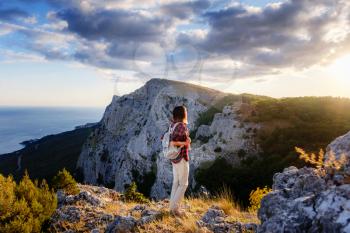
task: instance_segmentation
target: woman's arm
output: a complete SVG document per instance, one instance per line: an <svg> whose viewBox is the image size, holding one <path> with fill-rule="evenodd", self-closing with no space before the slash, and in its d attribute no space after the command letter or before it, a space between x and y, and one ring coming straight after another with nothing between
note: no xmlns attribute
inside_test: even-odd
<svg viewBox="0 0 350 233"><path fill-rule="evenodd" d="M190 138L186 138L188 139L184 142L180 141L171 141L170 144L174 146L182 146L180 147L185 146L189 146L191 142L191 139Z"/></svg>
<svg viewBox="0 0 350 233"><path fill-rule="evenodd" d="M175 146L181 146L179 147L185 146L189 147L191 140L188 135L188 131L186 126L182 123L181 123L177 126L176 126L171 136L171 138L170 145Z"/></svg>

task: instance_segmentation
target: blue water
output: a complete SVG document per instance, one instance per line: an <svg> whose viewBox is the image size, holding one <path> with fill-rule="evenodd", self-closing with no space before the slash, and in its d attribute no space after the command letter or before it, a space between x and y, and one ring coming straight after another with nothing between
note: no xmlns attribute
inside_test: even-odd
<svg viewBox="0 0 350 233"><path fill-rule="evenodd" d="M18 143L20 143L27 140L39 138L50 134L54 134L66 131L73 130L75 126L97 122L101 119L105 108L75 108L71 107L67 108L59 107L60 108L42 107L0 107L0 154L9 153L24 147Z"/></svg>

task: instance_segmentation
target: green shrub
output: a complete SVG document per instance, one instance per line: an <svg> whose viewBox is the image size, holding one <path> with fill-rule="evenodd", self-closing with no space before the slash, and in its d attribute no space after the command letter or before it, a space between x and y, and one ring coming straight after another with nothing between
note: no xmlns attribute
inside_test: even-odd
<svg viewBox="0 0 350 233"><path fill-rule="evenodd" d="M79 193L80 191L75 180L68 171L64 168L63 170L59 171L57 175L53 178L52 183L52 185L55 190L62 189L63 189L65 193L71 195L75 195Z"/></svg>
<svg viewBox="0 0 350 233"><path fill-rule="evenodd" d="M124 201L131 202L143 203L147 203L150 201L142 194L143 193L137 192L137 186L135 182L132 182L129 186L124 193L123 198Z"/></svg>
<svg viewBox="0 0 350 233"><path fill-rule="evenodd" d="M44 180L39 184L36 179L33 183L30 179L27 171L18 185L11 176L5 177L0 174L0 233L13 233L17 232L26 233L34 233L43 231L42 227L49 219L57 207L57 200L55 192L49 188L45 180Z"/></svg>
<svg viewBox="0 0 350 233"><path fill-rule="evenodd" d="M250 205L248 209L251 212L256 212L259 208L260 210L261 205L261 201L263 197L267 195L268 193L272 191L272 189L266 186L263 188L258 187L257 189L251 191L250 196L249 194L249 199Z"/></svg>
<svg viewBox="0 0 350 233"><path fill-rule="evenodd" d="M152 163L151 170L143 174L139 174L141 173L136 169L132 169L131 171L133 179L136 184L137 188L138 191L147 197L149 197L151 192L151 189L156 179L157 169L157 165L155 161L153 162Z"/></svg>

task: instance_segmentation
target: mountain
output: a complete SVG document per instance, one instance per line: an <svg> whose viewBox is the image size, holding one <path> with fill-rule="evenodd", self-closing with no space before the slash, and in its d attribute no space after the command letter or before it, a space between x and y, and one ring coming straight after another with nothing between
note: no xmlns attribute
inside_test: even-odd
<svg viewBox="0 0 350 233"><path fill-rule="evenodd" d="M257 187L271 186L273 175L290 166L303 167L306 163L299 159L295 150L295 146L314 152L326 147L336 137L350 131L350 100L345 98L322 97L274 98L246 94L236 95L186 83L160 79L152 79L139 89L125 96L114 96L102 119L98 124L60 134L48 136L31 143L23 149L0 157L0 173L13 175L18 180L26 168L32 178L45 178L50 181L51 177L64 167L71 172L78 181L96 185L101 185L122 192L131 181L136 181L139 191L156 199L169 196L171 181L171 163L162 157L160 138L167 128L173 107L182 104L188 107L192 143L190 155L191 159L190 166L191 171L189 193L194 193L204 187L212 193L216 193L224 186L228 187L239 201L244 205L248 204L249 193Z"/></svg>
<svg viewBox="0 0 350 233"><path fill-rule="evenodd" d="M299 159L293 147L297 146L316 151L325 147L336 137L349 131L350 127L350 100L330 97L309 97L276 99L263 96L247 95L234 95L186 83L159 79L152 79L139 89L132 93L119 97L115 97L107 108L99 126L89 137L83 148L77 164L79 173L84 175L84 181L91 184L100 184L121 192L131 181L136 181L141 192L156 199L169 196L172 179L171 163L161 156L160 136L167 130L172 109L177 105L185 105L188 111L192 142L190 154L190 180L189 193L194 192L202 185L214 193L223 186L227 186L232 190L236 197L245 203L251 190L271 184L273 174L291 165L300 167L306 164Z"/></svg>
<svg viewBox="0 0 350 233"><path fill-rule="evenodd" d="M202 114L215 105L216 101L228 95L224 93L211 89L185 83L158 79L152 79L139 89L130 94L120 97L114 97L111 104L107 108L100 125L89 137L83 148L78 161L78 168L84 176L84 181L91 184L102 184L120 191L124 190L125 186L135 180L142 192L157 199L169 196L172 179L171 163L166 159L162 157L160 137L167 130L171 116L172 109L178 105L184 105L188 108L189 128L196 133L190 154L191 159L190 168L190 190L197 189L194 177L195 172L198 167L214 161L219 154L232 153L237 153L242 150L257 154L258 149L247 133L247 128L252 130L258 127L256 123L242 122L238 113L240 106L240 98L232 105L224 108L221 113L216 114L210 125L201 124L198 128L196 123ZM231 157L232 162L236 164L238 156Z"/></svg>

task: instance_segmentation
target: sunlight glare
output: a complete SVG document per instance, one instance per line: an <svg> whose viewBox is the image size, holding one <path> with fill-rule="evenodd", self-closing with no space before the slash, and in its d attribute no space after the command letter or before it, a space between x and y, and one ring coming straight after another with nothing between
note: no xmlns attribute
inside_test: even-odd
<svg viewBox="0 0 350 233"><path fill-rule="evenodd" d="M350 75L349 77L350 71L350 54L337 59L333 64L331 64L328 68L328 69L330 73L339 84L341 87L341 89L346 89L350 88Z"/></svg>

